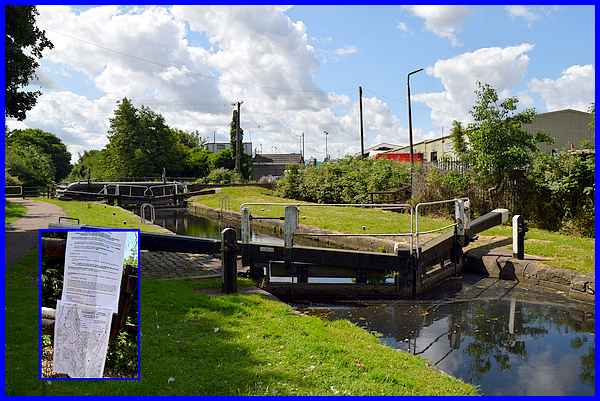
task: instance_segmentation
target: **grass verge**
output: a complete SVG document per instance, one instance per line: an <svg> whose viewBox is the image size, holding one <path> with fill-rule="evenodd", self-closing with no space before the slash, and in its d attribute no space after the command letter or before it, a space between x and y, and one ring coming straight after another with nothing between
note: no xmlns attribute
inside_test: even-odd
<svg viewBox="0 0 600 401"><path fill-rule="evenodd" d="M410 232L410 218L408 214L382 210L353 207L330 207L326 206L312 207L301 207L299 215L301 224L344 233L399 233ZM297 203L309 205L310 203L288 199L276 196L271 190L259 187L247 186L249 187L224 187L220 193L199 196L191 198L191 202L202 204L211 208L220 209L222 198L229 198L229 209L239 213L241 204L250 202ZM249 206L253 216L275 217L284 215L284 207L278 206ZM449 219L420 218L420 230L429 230L442 227L451 223Z"/></svg>
<svg viewBox="0 0 600 401"><path fill-rule="evenodd" d="M410 220L408 215L387 211L350 207L346 208L330 207L306 208L300 207L300 223L324 229L348 233L393 233L410 231ZM575 237L541 229L531 228L526 235L525 249L527 254L551 258L546 263L552 266L584 272L594 272L594 238ZM223 188L220 193L195 197L190 201L220 210L222 198L227 197L229 202L229 209L239 212L242 202L297 202L292 200L275 196L272 191L263 188L249 186L239 187ZM253 214L270 217L283 216L283 207L275 206L255 206L251 208ZM434 229L450 224L449 219L425 217L420 220L420 231ZM482 236L493 236L512 237L511 226L499 226L481 233Z"/></svg>
<svg viewBox="0 0 600 401"><path fill-rule="evenodd" d="M108 205L96 202L89 202L70 200L72 201L65 201L53 199L36 199L36 201L51 203L60 207L63 209L67 217L78 218L81 224L96 226L124 228L141 228L142 231L151 232L166 232L169 231L157 225L145 224L139 225L140 218L133 213L122 208Z"/></svg>
<svg viewBox="0 0 600 401"><path fill-rule="evenodd" d="M54 381L50 384L37 379L38 364L37 299L37 255L33 252L7 269L6 318L8 323L6 334L6 389L8 395L280 395L288 394L305 395L363 394L367 395L476 394L475 388L430 367L424 359L386 347L379 342L376 336L346 321L328 321L296 314L290 306L256 294L244 295L211 296L201 292L199 288L214 288L219 286L218 280L142 280L142 314L141 381ZM243 280L241 286L249 285Z"/></svg>
<svg viewBox="0 0 600 401"><path fill-rule="evenodd" d="M6 200L5 209L5 226L10 225L20 218L26 215L26 208L24 205Z"/></svg>

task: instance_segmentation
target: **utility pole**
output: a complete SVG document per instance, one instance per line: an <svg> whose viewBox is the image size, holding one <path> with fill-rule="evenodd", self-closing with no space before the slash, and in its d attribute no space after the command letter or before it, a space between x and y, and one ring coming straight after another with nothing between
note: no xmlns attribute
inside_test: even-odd
<svg viewBox="0 0 600 401"><path fill-rule="evenodd" d="M323 131L325 135L325 161L329 160L328 159L328 149L327 136L330 134L326 131Z"/></svg>
<svg viewBox="0 0 600 401"><path fill-rule="evenodd" d="M302 155L303 160L304 158L304 132L302 132L301 137L301 141Z"/></svg>
<svg viewBox="0 0 600 401"><path fill-rule="evenodd" d="M411 166L410 175L411 195L411 199L413 195L413 182L414 160L413 138L412 129L412 124L411 103L410 80L410 76L423 70L422 67L421 69L415 70L411 72L407 75L408 102L409 129L410 151L410 158Z"/></svg>
<svg viewBox="0 0 600 401"><path fill-rule="evenodd" d="M364 148L363 127L363 117L362 96L362 86L359 86L359 100L360 120L360 129L361 149L361 157L364 157L365 153L364 152Z"/></svg>
<svg viewBox="0 0 600 401"><path fill-rule="evenodd" d="M237 102L232 104L237 106L236 131L236 147L235 152L236 150L235 167L235 172L239 174L241 171L241 158L242 146L240 134L240 107L243 102Z"/></svg>

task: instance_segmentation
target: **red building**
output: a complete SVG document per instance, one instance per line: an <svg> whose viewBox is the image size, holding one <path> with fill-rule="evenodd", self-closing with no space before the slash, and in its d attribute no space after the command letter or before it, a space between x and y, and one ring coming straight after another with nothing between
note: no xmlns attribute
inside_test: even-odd
<svg viewBox="0 0 600 401"><path fill-rule="evenodd" d="M393 160L401 162L405 162L410 163L410 153L400 152L386 152L375 155L375 159L384 159ZM423 161L423 153L413 153L413 159L415 162L422 163Z"/></svg>

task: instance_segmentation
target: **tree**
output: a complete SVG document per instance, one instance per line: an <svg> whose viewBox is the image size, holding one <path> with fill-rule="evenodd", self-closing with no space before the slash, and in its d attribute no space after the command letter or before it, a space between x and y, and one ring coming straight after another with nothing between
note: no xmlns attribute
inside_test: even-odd
<svg viewBox="0 0 600 401"><path fill-rule="evenodd" d="M181 130L176 128L172 128L172 131L175 136L177 141L183 145L191 149L199 147L203 147L206 143L205 138L201 137L198 131L189 131Z"/></svg>
<svg viewBox="0 0 600 401"><path fill-rule="evenodd" d="M70 172L68 179L71 181L87 180L89 178L92 180L102 180L111 177L107 174L106 151L104 150L88 150L79 155L79 159Z"/></svg>
<svg viewBox="0 0 600 401"><path fill-rule="evenodd" d="M45 186L52 181L55 173L51 160L47 155L40 151L38 147L31 145L21 144L7 145L6 156L6 164L5 177L7 172L11 177L17 177L20 182L25 186Z"/></svg>
<svg viewBox="0 0 600 401"><path fill-rule="evenodd" d="M467 150L467 146L465 140L465 132L460 122L455 120L452 124L452 130L450 135L454 152L461 159L462 159Z"/></svg>
<svg viewBox="0 0 600 401"><path fill-rule="evenodd" d="M6 52L6 90L5 94L6 102L5 115L23 121L26 117L26 112L32 109L41 93L40 91L31 91L23 90L35 76L35 72L39 65L39 60L44 49L53 49L53 44L45 37L45 32L37 27L35 19L38 14L36 7L32 6L5 6L6 30L5 40Z"/></svg>
<svg viewBox="0 0 600 401"><path fill-rule="evenodd" d="M237 149L237 144L236 129L238 122L238 115L237 110L233 110L232 121L230 125L230 141L232 153L232 159L235 160ZM243 143L243 130L240 126L239 130L240 134L240 143L244 144ZM243 156L243 149L241 149Z"/></svg>
<svg viewBox="0 0 600 401"><path fill-rule="evenodd" d="M107 173L114 178L124 177L128 176L132 173L128 160L131 159L136 148L136 141L140 131L137 110L127 98L123 98L118 104L114 113L114 117L110 119L110 126L108 134L109 142L106 147Z"/></svg>
<svg viewBox="0 0 600 401"><path fill-rule="evenodd" d="M496 90L487 84L478 83L475 91L476 95L476 101L471 112L474 122L469 125L466 131L469 142L469 148L465 156L480 180L484 183L493 185L499 188L515 171L527 169L531 164L533 157L538 151L538 143L551 141L549 137L541 132L531 133L524 129L522 125L531 123L536 115L534 108L517 111L518 101L517 97L510 97L500 101Z"/></svg>
<svg viewBox="0 0 600 401"><path fill-rule="evenodd" d="M187 153L184 165L185 170L183 175L187 177L194 177L198 178L205 177L209 174L210 168L210 158L211 152L204 148L194 148Z"/></svg>
<svg viewBox="0 0 600 401"><path fill-rule="evenodd" d="M69 173L72 167L70 162L71 160L71 155L68 151L64 143L54 134L37 129L25 129L21 130L14 130L7 134L7 143L13 145L18 145L22 146L29 145L37 147L39 151L49 157L54 169L54 181L58 182L66 177Z"/></svg>
<svg viewBox="0 0 600 401"><path fill-rule="evenodd" d="M177 138L172 129L167 126L163 116L144 106L138 109L125 97L118 105L113 116L110 120L110 128L108 134L109 142L106 148L107 167L112 178L128 178L161 175L163 167L169 171L176 171L182 164L185 157L182 149L178 145Z"/></svg>

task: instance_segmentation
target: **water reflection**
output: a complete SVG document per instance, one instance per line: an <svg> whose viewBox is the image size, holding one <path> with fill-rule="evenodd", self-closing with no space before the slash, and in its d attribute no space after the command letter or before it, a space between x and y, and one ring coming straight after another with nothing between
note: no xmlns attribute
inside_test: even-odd
<svg viewBox="0 0 600 401"><path fill-rule="evenodd" d="M347 319L369 330L377 332L381 335L381 341L392 347L425 357L439 368L470 383L478 385L484 394L594 394L594 318L592 310L582 311L559 305L525 302L517 299L489 300L410 304L402 302L358 307L308 308L311 312L330 319Z"/></svg>
<svg viewBox="0 0 600 401"><path fill-rule="evenodd" d="M155 223L177 234L208 238L220 239L222 229L226 227L221 221L191 215L184 210L170 209L157 209ZM278 243L283 241L279 238L259 233L253 232L252 237L253 241ZM240 235L238 228L238 238Z"/></svg>

